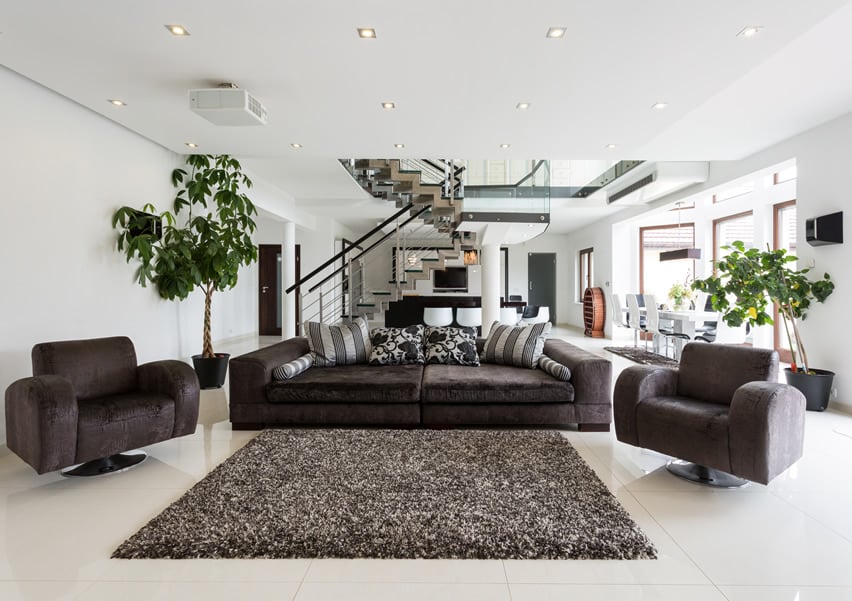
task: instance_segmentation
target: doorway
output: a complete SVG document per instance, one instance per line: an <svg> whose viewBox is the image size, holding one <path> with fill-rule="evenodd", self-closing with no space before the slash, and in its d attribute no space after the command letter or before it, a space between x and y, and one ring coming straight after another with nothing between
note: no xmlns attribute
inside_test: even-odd
<svg viewBox="0 0 852 601"><path fill-rule="evenodd" d="M553 324L557 323L556 306L556 253L528 253L528 305L537 306L545 306L549 308L550 320Z"/></svg>
<svg viewBox="0 0 852 601"><path fill-rule="evenodd" d="M282 302L283 298L281 245L272 245L260 244L259 248L258 309L259 321L258 330L260 335L282 335ZM300 245L296 244L295 249L295 279L298 283L300 276ZM299 333L298 317L300 313L299 300L299 289L297 288L291 293L296 295L295 326L295 332Z"/></svg>

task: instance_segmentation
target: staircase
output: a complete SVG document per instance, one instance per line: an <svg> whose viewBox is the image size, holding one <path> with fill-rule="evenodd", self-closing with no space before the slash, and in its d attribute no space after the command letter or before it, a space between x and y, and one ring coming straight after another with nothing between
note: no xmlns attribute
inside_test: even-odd
<svg viewBox="0 0 852 601"><path fill-rule="evenodd" d="M333 322L361 315L369 319L386 310L391 303L414 291L418 280L430 279L432 270L443 269L447 260L458 259L465 248L472 248L475 243L475 235L456 231L461 216L464 187L462 178L465 167L452 161L437 161L429 159L356 159L341 161L361 187L374 197L386 200L398 209L393 215L286 290L288 294L298 289L300 301L299 323L310 321ZM393 242L397 249L392 279L388 281L389 289L365 290L363 285L365 269L382 252L387 252L386 242Z"/></svg>

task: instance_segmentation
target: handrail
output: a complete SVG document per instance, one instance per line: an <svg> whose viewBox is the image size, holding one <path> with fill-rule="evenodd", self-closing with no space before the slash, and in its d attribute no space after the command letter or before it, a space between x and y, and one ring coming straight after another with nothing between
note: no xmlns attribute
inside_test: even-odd
<svg viewBox="0 0 852 601"><path fill-rule="evenodd" d="M350 262L358 259L389 238L394 232L387 233L376 242L369 246L356 256L350 258ZM311 288L309 288L308 293L310 293L335 276L340 272L346 269L346 265L339 268L330 274ZM431 206L424 206L423 208L399 225L402 226L406 225L424 213L430 210Z"/></svg>
<svg viewBox="0 0 852 601"><path fill-rule="evenodd" d="M533 177L538 170L545 162L545 160L539 160L537 164L535 164L530 172L520 180L513 185L513 187L519 187L526 181Z"/></svg>
<svg viewBox="0 0 852 601"><path fill-rule="evenodd" d="M345 247L338 253L307 275L303 277L297 282L285 290L285 293L290 293L347 253L362 242L370 237L387 225L393 222L400 216L407 212L414 206L413 203L409 203L366 234L361 237L357 240L351 243L350 247Z"/></svg>

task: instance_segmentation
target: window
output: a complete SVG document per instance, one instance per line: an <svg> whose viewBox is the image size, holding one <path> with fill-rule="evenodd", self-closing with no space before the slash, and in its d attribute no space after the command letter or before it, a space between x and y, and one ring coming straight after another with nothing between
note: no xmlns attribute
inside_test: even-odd
<svg viewBox="0 0 852 601"><path fill-rule="evenodd" d="M587 248L579 251L578 287L577 296L577 301L582 303L583 294L586 289L592 287L593 277L593 248Z"/></svg>
<svg viewBox="0 0 852 601"><path fill-rule="evenodd" d="M660 253L671 250L694 247L694 223L678 224L640 228L640 293L653 294L658 304L668 302L668 293L674 283L689 283L694 276L694 260L684 260L660 261Z"/></svg>
<svg viewBox="0 0 852 601"><path fill-rule="evenodd" d="M728 253L720 247L728 245L737 240L742 241L747 249L753 246L754 234L753 215L751 210L747 212L741 213L721 218L713 221L714 230L713 231L714 244L713 259L714 265Z"/></svg>
<svg viewBox="0 0 852 601"><path fill-rule="evenodd" d="M774 249L785 249L791 254L795 255L796 251L797 230L796 209L796 200L774 205ZM776 306L773 318L775 322L774 345L779 354L781 361L787 363L792 361L788 337L777 311ZM796 269L796 263L787 264L792 269Z"/></svg>

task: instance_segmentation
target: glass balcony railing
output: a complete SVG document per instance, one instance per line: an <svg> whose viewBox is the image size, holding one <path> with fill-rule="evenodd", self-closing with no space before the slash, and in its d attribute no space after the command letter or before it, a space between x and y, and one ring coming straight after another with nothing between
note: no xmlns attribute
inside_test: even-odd
<svg viewBox="0 0 852 601"><path fill-rule="evenodd" d="M505 161L466 161L465 185L463 213L523 213L549 214L551 190L550 183L550 166L547 160L528 161L509 160Z"/></svg>

